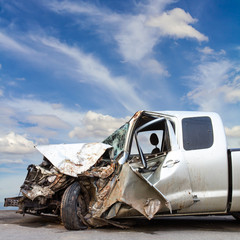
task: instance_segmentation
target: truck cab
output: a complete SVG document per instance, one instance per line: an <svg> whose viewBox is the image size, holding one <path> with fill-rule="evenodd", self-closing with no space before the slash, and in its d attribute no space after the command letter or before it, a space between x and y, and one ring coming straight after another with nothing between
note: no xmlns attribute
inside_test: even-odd
<svg viewBox="0 0 240 240"><path fill-rule="evenodd" d="M177 206L172 206L179 214L188 213L196 213L213 212L211 213L225 212L228 207L229 181L229 171L227 151L227 144L223 126L221 119L216 113L192 112L167 112L142 112L142 120L148 116L153 116L157 119L162 119L163 122L167 121L169 124L154 123L154 120L148 122L148 127L137 130L141 124L141 118L134 124L140 139L153 133L158 134L160 139L159 146L161 152L167 155L160 167L150 174L146 174L147 180L162 192L170 202L178 202ZM132 152L137 152L133 135L129 145L130 159ZM143 156L148 156L147 146L142 145L146 152L143 151ZM186 198L191 200L189 206L186 206ZM171 145L168 150L166 152L166 145ZM167 144L166 141L172 141ZM184 198L184 201L179 200Z"/></svg>

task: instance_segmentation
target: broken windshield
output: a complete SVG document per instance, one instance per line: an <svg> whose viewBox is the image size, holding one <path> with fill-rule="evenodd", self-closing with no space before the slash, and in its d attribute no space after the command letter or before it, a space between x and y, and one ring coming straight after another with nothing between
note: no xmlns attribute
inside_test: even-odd
<svg viewBox="0 0 240 240"><path fill-rule="evenodd" d="M116 159L116 158L124 149L125 142L129 126L129 123L127 123L118 129L111 135L104 140L103 143L108 144L112 146L114 150L114 157L112 158Z"/></svg>

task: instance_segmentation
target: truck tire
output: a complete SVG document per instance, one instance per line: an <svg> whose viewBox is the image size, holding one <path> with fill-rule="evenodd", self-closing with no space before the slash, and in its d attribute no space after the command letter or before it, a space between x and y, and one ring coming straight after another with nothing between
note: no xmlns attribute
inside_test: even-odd
<svg viewBox="0 0 240 240"><path fill-rule="evenodd" d="M79 216L79 213L82 212L82 199L81 190L80 186L78 182L75 182L67 188L64 193L62 198L60 211L61 213L61 219L63 224L66 229L71 230L82 230L87 228L87 226L83 224Z"/></svg>

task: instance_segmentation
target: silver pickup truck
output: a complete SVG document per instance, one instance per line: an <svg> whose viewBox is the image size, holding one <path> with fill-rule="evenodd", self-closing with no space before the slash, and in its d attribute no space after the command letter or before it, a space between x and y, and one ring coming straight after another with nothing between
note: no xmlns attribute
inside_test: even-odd
<svg viewBox="0 0 240 240"><path fill-rule="evenodd" d="M90 227L98 227L110 224L121 227L123 225L116 219L135 217L145 217L149 219L159 216L201 215L216 214L232 214L235 218L240 219L240 149L227 149L226 138L222 122L218 114L207 112L181 112L169 111L161 112L139 111L124 125L100 143L72 144L67 144L36 146L37 150L44 156L41 165L28 165L28 172L25 181L20 188L21 196L5 199L5 206L18 206L18 212L23 214L27 213L39 215L44 214L52 214L60 216L65 227L70 230L83 229Z"/></svg>

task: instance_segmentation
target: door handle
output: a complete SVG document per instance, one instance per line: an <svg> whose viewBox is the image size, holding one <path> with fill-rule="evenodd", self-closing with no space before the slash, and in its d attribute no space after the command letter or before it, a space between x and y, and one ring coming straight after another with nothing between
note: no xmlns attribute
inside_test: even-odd
<svg viewBox="0 0 240 240"><path fill-rule="evenodd" d="M178 160L168 160L164 166L163 164L163 168L167 168L165 167L169 168L173 167L173 166L181 161Z"/></svg>

